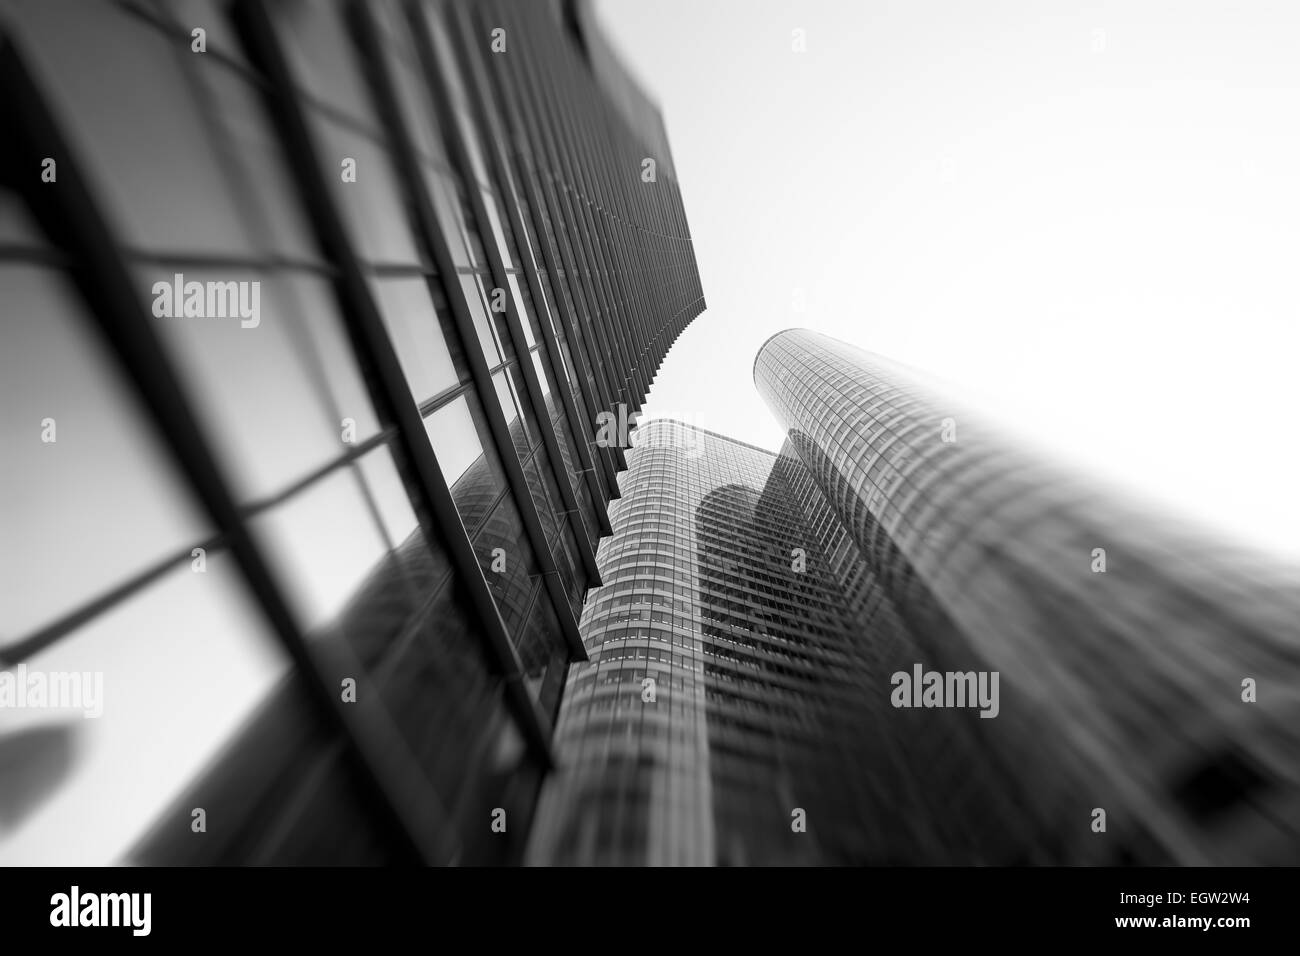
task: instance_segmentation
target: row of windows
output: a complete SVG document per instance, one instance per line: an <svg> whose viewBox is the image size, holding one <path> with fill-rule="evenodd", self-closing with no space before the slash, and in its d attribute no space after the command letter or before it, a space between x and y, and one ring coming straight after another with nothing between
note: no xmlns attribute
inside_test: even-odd
<svg viewBox="0 0 1300 956"><path fill-rule="evenodd" d="M460 11L439 5L286 3L204 11L209 55L191 53L190 23L171 5L135 0L86 6L71 18L32 2L7 21L69 150L36 144L59 160L57 185L7 162L0 190L0 282L14 317L0 332L5 446L15 451L3 473L7 544L0 556L3 660L49 671L103 672L107 705L46 802L0 840L4 862L106 863L133 850L147 861L230 860L229 838L189 841L188 814L164 803L190 785L215 815L231 778L286 797L259 810L245 850L268 862L329 857L313 827L368 834L352 795L357 779L424 813L405 835L427 859L493 859L519 850L537 778L533 712L515 703L471 596L485 585L519 657L524 686L542 714L555 713L568 654L560 613L579 607L607 488L604 470L587 467L591 395L568 373L572 353L604 330L577 325L531 295L521 259L517 233L478 144L480 114L461 90L442 108L436 79L456 76L453 60L433 70L419 43L442 46ZM63 267L69 249L51 247L21 195L56 196L80 172L115 240L76 254L106 261L72 276ZM130 308L90 283L115 268L117 255L165 361L153 368L132 354L130 379L96 332ZM339 748L317 733L303 687L317 681L333 699L344 677L361 683L346 727L360 742L364 761L315 794ZM661 321L678 329L698 311L689 243L673 247L673 295L662 294L659 276L639 273ZM456 517L437 523L418 459L431 449L483 573L458 565ZM394 354L424 433L412 436L375 364L376 349ZM180 295L193 283L236 290L224 317L185 314ZM481 813L492 806L510 807L513 837L491 844ZM283 55L294 97L282 102L263 69ZM43 733L26 714L5 710L3 733ZM538 332L538 308L550 329L569 325L558 355ZM387 342L374 347L360 333L372 305ZM196 475L195 460L210 446L219 475ZM572 393L563 401L550 382L558 359ZM302 672L288 663L300 641L313 666ZM165 413L157 396L173 385L182 403ZM506 313L490 308L496 284L510 292ZM365 38L364 22L378 27L379 65ZM212 504L228 494L235 510L214 521ZM398 842L357 849L382 861ZM559 594L541 568L548 555L558 570ZM338 804L332 816L310 812L320 798ZM535 24L538 38L559 33L548 18ZM656 346L646 344L639 364L653 370ZM302 117L306 138L298 139L285 115ZM418 177L404 175L408 140ZM501 105L520 91L494 86ZM501 454L518 461L515 481Z"/></svg>

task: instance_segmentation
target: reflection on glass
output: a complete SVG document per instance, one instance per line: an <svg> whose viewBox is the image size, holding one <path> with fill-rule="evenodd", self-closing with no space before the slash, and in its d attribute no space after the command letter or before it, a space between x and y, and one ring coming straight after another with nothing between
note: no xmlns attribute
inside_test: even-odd
<svg viewBox="0 0 1300 956"><path fill-rule="evenodd" d="M405 487L394 462L391 447L384 446L368 453L355 463L365 484L367 492L377 511L389 546L395 546L403 542L416 530L418 523Z"/></svg>
<svg viewBox="0 0 1300 956"><path fill-rule="evenodd" d="M462 395L442 406L425 419L426 432L432 444L445 480L449 487L454 487L470 468L484 453L469 406L467 396Z"/></svg>
<svg viewBox="0 0 1300 956"><path fill-rule="evenodd" d="M508 632L517 642L533 592L539 580L539 572L533 550L515 505L509 496L503 496L475 536L475 548L488 583Z"/></svg>
<svg viewBox="0 0 1300 956"><path fill-rule="evenodd" d="M527 422L520 410L520 397L517 391L515 369L512 367L493 374L493 385L517 454L521 461L527 458L531 446L532 436L531 429L527 428Z"/></svg>
<svg viewBox="0 0 1300 956"><path fill-rule="evenodd" d="M116 863L165 806L185 787L286 671L287 663L241 584L231 557L214 551L202 575L184 565L25 662L29 671L99 675L102 692L102 716L86 720L80 713L33 709L0 709L0 865L104 866ZM44 776L39 803L14 813L9 805L34 773ZM19 752L25 736L43 732L42 754L26 754L21 761L5 758ZM63 752L58 764L37 769L56 750Z"/></svg>
<svg viewBox="0 0 1300 956"><path fill-rule="evenodd" d="M274 563L304 631L313 631L332 621L389 547L365 502L352 465L336 469L286 501L255 517L251 524Z"/></svg>
<svg viewBox="0 0 1300 956"><path fill-rule="evenodd" d="M430 434L436 453L440 446L445 449L439 460L446 455L459 475L449 482L452 496L467 532L472 536L506 485L502 467L488 432L488 426L477 399L467 393L426 419L426 431ZM439 414L445 411L447 415L438 421Z"/></svg>

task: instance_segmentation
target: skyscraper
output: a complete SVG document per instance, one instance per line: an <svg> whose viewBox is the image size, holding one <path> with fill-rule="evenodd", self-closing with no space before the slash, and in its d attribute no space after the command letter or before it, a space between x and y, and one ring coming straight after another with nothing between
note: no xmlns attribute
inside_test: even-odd
<svg viewBox="0 0 1300 956"><path fill-rule="evenodd" d="M1277 863L1292 859L1300 842L1300 783L1295 762L1297 702L1290 696L1299 646L1300 588L1266 560L1168 522L1115 494L1045 463L993 431L926 376L814 332L793 329L770 338L755 358L755 382L788 434L779 455L676 422L653 421L641 426L599 559L605 583L587 601L581 626L590 659L571 668L557 732L561 769L546 783L528 858L539 863L775 863L1066 864Z"/></svg>
<svg viewBox="0 0 1300 956"><path fill-rule="evenodd" d="M1 707L0 860L9 863L206 863L509 862L521 854L539 782L552 763L551 730L566 663L585 658L576 623L587 587L600 581L595 555L625 453L594 440L602 412L638 409L669 345L705 307L667 139L658 112L616 62L583 4L431 2L33 3L0 4L0 123L6 131L0 198L0 285L10 309L0 335L5 443L0 670L102 685L102 714L92 721L48 706Z"/></svg>
<svg viewBox="0 0 1300 956"><path fill-rule="evenodd" d="M582 628L591 661L572 668L556 739L563 763L545 792L529 858L536 862L596 864L752 864L866 860L883 827L861 816L891 779L863 755L881 749L861 728L872 726L872 699L860 692L869 675L864 644L855 640L838 598L839 588L800 505L769 452L679 422L657 419L638 428L621 499L612 508L614 535L601 545L604 582L583 609Z"/></svg>
<svg viewBox="0 0 1300 956"><path fill-rule="evenodd" d="M1053 851L1028 798L1014 791L1012 770L988 746L995 729L971 713L891 710L890 673L923 659L924 639L913 635L801 460L787 450L779 455L680 422L654 419L638 429L619 501L612 508L613 533L599 553L604 582L583 608L582 632L591 660L571 668L556 734L561 766L545 787L529 855L533 863L764 865L1045 861Z"/></svg>
<svg viewBox="0 0 1300 956"><path fill-rule="evenodd" d="M1300 640L1300 581L1265 558L1193 529L1026 453L917 373L813 331L790 329L767 340L755 359L754 381L788 435L787 446L809 472L912 634L928 644L938 671L956 659L976 658L1000 673L1003 700L997 735L984 752L1010 762L1034 799L1034 815L1063 840L1062 862L1075 862L1098 848L1109 861L1151 863L1274 863L1294 860L1300 841L1299 701L1285 688L1294 687ZM1100 808L1109 820L1105 833L1080 828ZM1031 768L1039 768L1041 784L1028 785Z"/></svg>

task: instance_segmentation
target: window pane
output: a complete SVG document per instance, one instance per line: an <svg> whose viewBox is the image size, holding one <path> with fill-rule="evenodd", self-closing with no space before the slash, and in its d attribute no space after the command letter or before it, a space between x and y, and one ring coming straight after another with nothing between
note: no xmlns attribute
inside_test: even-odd
<svg viewBox="0 0 1300 956"><path fill-rule="evenodd" d="M426 167L423 171L440 228L448 245L453 265L457 267L466 267L470 265L465 227L455 186L451 179L445 174Z"/></svg>
<svg viewBox="0 0 1300 956"><path fill-rule="evenodd" d="M16 757L0 760L0 793L13 794L27 790L34 804L13 830L0 829L0 859L9 865L100 866L118 863L156 817L191 781L287 670L287 661L243 588L232 559L225 553L210 554L205 573L196 573L186 564L27 661L28 671L78 673L87 687L95 687L97 673L102 691L102 717L84 720L82 714L35 709L0 709L0 746Z"/></svg>
<svg viewBox="0 0 1300 956"><path fill-rule="evenodd" d="M477 534L474 544L485 576L512 641L517 643L539 574L535 556L518 512L510 496L503 496ZM499 548L503 555L492 553Z"/></svg>
<svg viewBox="0 0 1300 956"><path fill-rule="evenodd" d="M156 266L137 270L145 293L153 291L156 312L165 286L175 287L175 275L182 275L182 298L189 299L186 288L211 291L235 283L241 304L256 304L256 320L238 317L255 311L248 307L234 317L158 316L155 321L177 362L198 414L205 420L243 499L271 496L345 452L343 418L354 420L358 442L375 433L378 423L341 326L332 293L326 283L260 272L185 270L182 274Z"/></svg>
<svg viewBox="0 0 1300 956"><path fill-rule="evenodd" d="M313 112L313 129L320 139L320 155L326 180L350 230L356 252L364 260L374 263L415 265L423 263L414 241L409 207L388 153L367 136ZM356 182L343 182L341 163L345 157L356 161Z"/></svg>
<svg viewBox="0 0 1300 956"><path fill-rule="evenodd" d="M528 396L522 375L517 365L511 365L506 371L509 379L514 400L522 412L525 426L525 438L526 446L522 446L521 457L526 455L528 450L536 446L540 440L540 435L537 429L538 425L532 403ZM521 447L517 439L516 446Z"/></svg>
<svg viewBox="0 0 1300 956"><path fill-rule="evenodd" d="M368 453L357 462L362 478L380 516L382 526L390 546L400 546L418 529L418 522L403 482L394 461L391 449L385 446Z"/></svg>
<svg viewBox="0 0 1300 956"><path fill-rule="evenodd" d="M214 103L223 134L231 137L225 153L240 169L232 194L239 198L238 208L259 241L259 249L309 260L318 260L322 258L307 220L293 176L293 168L280 146L260 94L248 79L212 59L197 57L192 62L199 64L203 77L212 87ZM213 29L208 30L209 50L213 49ZM231 253L246 253L246 249L232 246Z"/></svg>
<svg viewBox="0 0 1300 956"><path fill-rule="evenodd" d="M490 319L486 307L485 293L480 279L473 275L460 275L459 279L478 337L481 348L489 369L495 368L502 363L504 357L501 343L495 326Z"/></svg>
<svg viewBox="0 0 1300 956"><path fill-rule="evenodd" d="M491 444L486 425L476 399L462 394L424 419L426 430L467 532L473 534L504 487L501 465Z"/></svg>
<svg viewBox="0 0 1300 956"><path fill-rule="evenodd" d="M424 277L376 279L372 281L383 317L407 381L417 404L458 383L457 371L444 337L439 317L435 313L428 289L428 282Z"/></svg>
<svg viewBox="0 0 1300 956"><path fill-rule="evenodd" d="M64 4L44 2L10 4L12 25L29 41L22 46L31 55L79 154L94 158L86 168L113 218L124 228L127 245L168 252L219 253L248 249L253 243L228 196L229 185L219 164L220 148L204 118L206 112L179 66L191 53L155 27L114 5L97 3L78 6L74 16ZM164 131L166 148L160 148L159 131Z"/></svg>
<svg viewBox="0 0 1300 956"><path fill-rule="evenodd" d="M355 120L373 127L375 110L367 93L356 48L351 41L341 5L331 3L320 4L303 0L280 0L270 8L297 84L304 93L348 114Z"/></svg>
<svg viewBox="0 0 1300 956"><path fill-rule="evenodd" d="M301 629L311 633L335 623L339 612L388 550L387 543L364 501L355 471L349 466L335 470L282 503L254 518L250 523L272 561L282 587L290 599Z"/></svg>
<svg viewBox="0 0 1300 956"><path fill-rule="evenodd" d="M100 349L98 335L63 273L23 265L0 266L0 287L5 288L6 316L0 327L0 435L5 452L0 474L0 610L0 646L27 634L163 559L211 535L211 527L179 483L174 466L116 370L115 360Z"/></svg>

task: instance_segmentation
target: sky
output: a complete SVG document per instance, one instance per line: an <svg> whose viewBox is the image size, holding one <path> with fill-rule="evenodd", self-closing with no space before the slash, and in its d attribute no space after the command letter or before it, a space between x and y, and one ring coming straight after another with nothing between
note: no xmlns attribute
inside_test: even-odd
<svg viewBox="0 0 1300 956"><path fill-rule="evenodd" d="M753 356L767 336L791 326L812 328L935 374L971 398L992 419L1068 466L1092 473L1192 522L1300 561L1300 324L1297 305L1300 254L1300 127L1293 120L1300 77L1300 4L1104 1L1083 3L838 0L597 0L597 13L615 47L663 110L708 307L674 344L651 391L643 417L672 416L767 448L778 449L783 434L751 383ZM795 30L802 30L806 49L795 53Z"/></svg>

